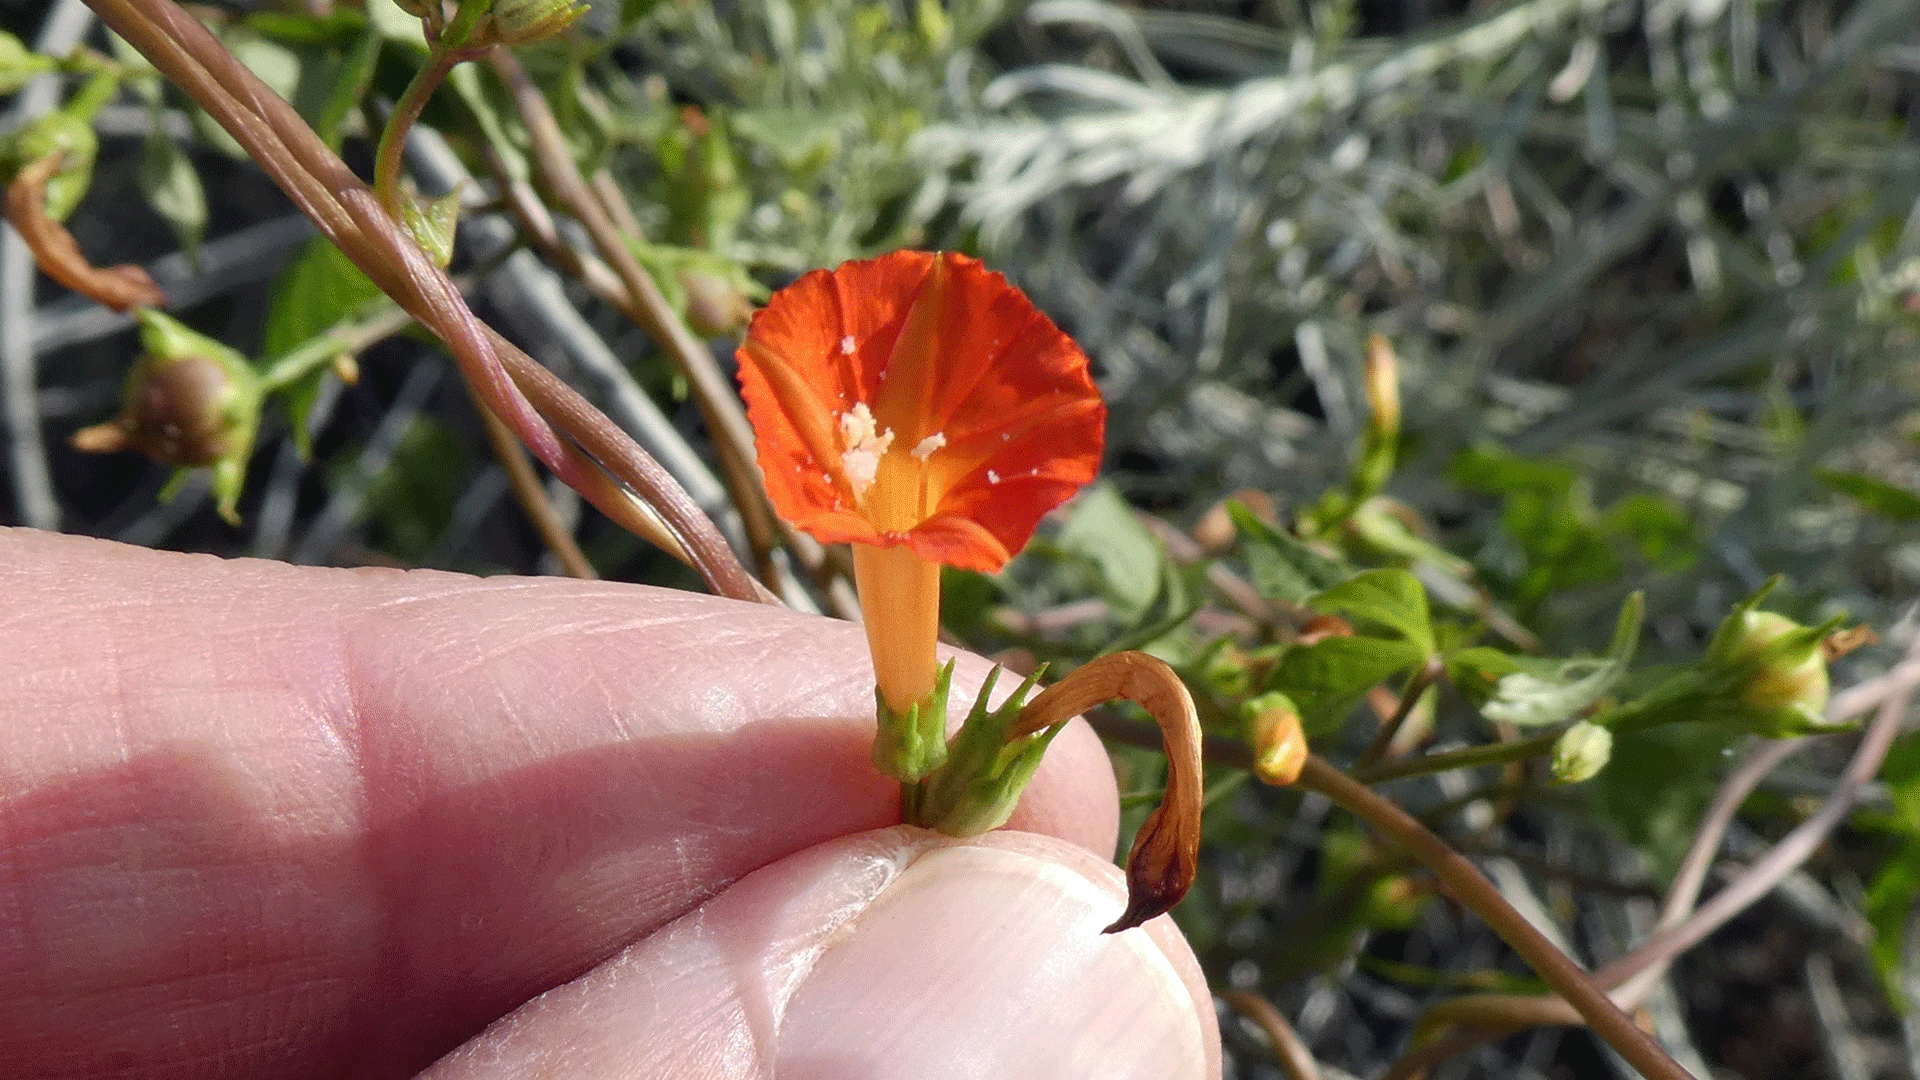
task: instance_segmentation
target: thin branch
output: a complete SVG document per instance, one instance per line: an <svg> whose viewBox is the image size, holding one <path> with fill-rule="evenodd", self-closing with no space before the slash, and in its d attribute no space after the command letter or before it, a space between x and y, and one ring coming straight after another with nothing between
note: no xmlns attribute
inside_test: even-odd
<svg viewBox="0 0 1920 1080"><path fill-rule="evenodd" d="M1830 720L1842 720L1877 701L1879 709L1826 803L1703 906L1690 912L1721 839L1747 794L1780 762L1810 743L1812 737L1762 743L1722 784L1670 890L1654 934L1634 950L1597 970L1592 977L1623 1009L1637 1008L1658 984L1672 960L1768 892L1803 863L1848 814L1861 791L1876 774L1901 725L1910 698L1920 683L1920 634L1916 636L1905 661L1883 675L1834 696L1827 711ZM1512 995L1474 995L1434 1005L1422 1020L1422 1028L1445 1022L1464 1026L1401 1057L1381 1080L1405 1080L1431 1065L1528 1026L1543 1024L1579 1025L1582 1019L1562 998Z"/></svg>
<svg viewBox="0 0 1920 1080"><path fill-rule="evenodd" d="M1353 778L1361 783L1374 784L1389 780L1522 760L1551 752L1559 736L1555 733L1528 739L1488 744L1398 761L1378 764L1368 768L1354 768Z"/></svg>
<svg viewBox="0 0 1920 1080"><path fill-rule="evenodd" d="M612 216L581 175L546 98L507 49L495 47L487 59L509 91L527 131L535 165L542 181L587 231L598 253L620 278L626 302L618 306L657 342L685 377L720 452L722 471L768 581L777 580L764 564L775 530L752 452L754 438L740 402L703 343L694 337L633 253Z"/></svg>
<svg viewBox="0 0 1920 1080"><path fill-rule="evenodd" d="M475 396L474 404L493 452L501 465L516 499L545 545L571 577L592 580L599 576L561 520L522 445L507 427Z"/></svg>
<svg viewBox="0 0 1920 1080"><path fill-rule="evenodd" d="M1401 692L1395 712L1382 724L1373 741L1356 761L1354 768L1357 773L1381 760L1386 754L1395 737L1422 697L1444 671L1439 657L1429 657L1423 667L1411 677Z"/></svg>
<svg viewBox="0 0 1920 1080"><path fill-rule="evenodd" d="M1321 1080L1321 1072L1309 1049L1275 1006L1264 997L1246 991L1229 990L1218 993L1220 998L1260 1027L1290 1080Z"/></svg>
<svg viewBox="0 0 1920 1080"><path fill-rule="evenodd" d="M1476 912L1585 1018L1594 1030L1650 1080L1692 1080L1691 1075L1616 1006L1598 984L1514 909L1478 869L1404 811L1318 757L1310 756L1296 786L1321 792L1412 853L1430 868L1460 901Z"/></svg>

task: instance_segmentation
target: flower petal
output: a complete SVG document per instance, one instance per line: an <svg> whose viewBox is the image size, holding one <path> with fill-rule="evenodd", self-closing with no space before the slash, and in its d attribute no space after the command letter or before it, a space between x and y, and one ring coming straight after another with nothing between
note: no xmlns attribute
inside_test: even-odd
<svg viewBox="0 0 1920 1080"><path fill-rule="evenodd" d="M754 319L739 355L742 383L774 506L784 517L821 540L907 546L926 558L986 572L997 571L1029 538L1040 517L1093 477L1100 457L1105 412L1080 349L1003 277L964 255L899 252L808 274L777 294ZM885 505L886 529L864 514L845 473L835 432L838 417L864 402L892 443L875 506ZM916 487L903 492L896 477L918 477Z"/></svg>

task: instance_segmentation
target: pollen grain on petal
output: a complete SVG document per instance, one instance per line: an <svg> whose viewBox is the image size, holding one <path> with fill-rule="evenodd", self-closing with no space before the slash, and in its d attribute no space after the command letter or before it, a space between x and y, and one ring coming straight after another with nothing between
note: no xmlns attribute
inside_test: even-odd
<svg viewBox="0 0 1920 1080"><path fill-rule="evenodd" d="M910 452L911 456L924 463L937 451L946 445L946 439L943 433L935 432L920 441Z"/></svg>
<svg viewBox="0 0 1920 1080"><path fill-rule="evenodd" d="M856 500L863 498L876 479L881 461L894 439L893 431L878 430L870 408L863 401L838 417L843 447L841 458L842 466Z"/></svg>

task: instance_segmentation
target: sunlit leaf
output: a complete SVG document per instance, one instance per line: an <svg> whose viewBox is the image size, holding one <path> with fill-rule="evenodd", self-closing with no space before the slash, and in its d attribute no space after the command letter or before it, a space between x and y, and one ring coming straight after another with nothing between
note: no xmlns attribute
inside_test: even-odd
<svg viewBox="0 0 1920 1080"><path fill-rule="evenodd" d="M316 236L280 274L274 285L262 346L267 357L281 356L329 328L381 294L377 287L330 242ZM296 442L302 456L312 453L306 420L326 371L318 370L293 384L281 395Z"/></svg>
<svg viewBox="0 0 1920 1080"><path fill-rule="evenodd" d="M1295 604L1303 603L1307 598L1348 578L1353 570L1339 559L1322 553L1260 519L1236 502L1229 502L1228 511L1238 533L1254 586L1264 597Z"/></svg>
<svg viewBox="0 0 1920 1080"><path fill-rule="evenodd" d="M191 161L175 142L156 127L147 140L138 174L139 186L149 205L173 230L190 262L197 266L199 249L208 221L208 205L198 172Z"/></svg>
<svg viewBox="0 0 1920 1080"><path fill-rule="evenodd" d="M1428 655L1434 651L1433 631L1425 590L1411 573L1396 568L1366 571L1320 593L1308 602L1312 608L1330 614L1342 613L1392 629Z"/></svg>
<svg viewBox="0 0 1920 1080"><path fill-rule="evenodd" d="M1090 560L1098 569L1102 593L1118 618L1130 624L1146 614L1161 591L1165 555L1157 540L1140 524L1133 509L1109 483L1091 486L1074 502L1071 515L1054 540L1060 548Z"/></svg>
<svg viewBox="0 0 1920 1080"><path fill-rule="evenodd" d="M1852 498L1871 510L1901 521L1920 520L1920 494L1862 474L1822 470L1817 470L1814 475L1823 484Z"/></svg>
<svg viewBox="0 0 1920 1080"><path fill-rule="evenodd" d="M1326 638L1310 644L1295 644L1282 653L1269 678L1268 688L1286 694L1298 707L1304 728L1312 736L1336 727L1369 690L1394 675L1424 662L1425 650L1410 642L1358 636Z"/></svg>

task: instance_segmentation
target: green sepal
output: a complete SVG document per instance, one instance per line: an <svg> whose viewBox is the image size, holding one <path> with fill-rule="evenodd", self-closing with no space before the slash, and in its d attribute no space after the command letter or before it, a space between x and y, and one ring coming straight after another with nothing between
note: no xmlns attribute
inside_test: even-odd
<svg viewBox="0 0 1920 1080"><path fill-rule="evenodd" d="M949 744L946 763L917 785L902 788L903 821L959 837L978 835L1005 824L1063 722L1011 741L1007 736L1017 723L1026 698L1041 677L1041 671L1029 677L996 709L987 705L1000 670L996 667L984 682L969 713Z"/></svg>
<svg viewBox="0 0 1920 1080"><path fill-rule="evenodd" d="M451 191L437 198L426 198L408 187L403 189L401 199L401 219L408 232L435 265L443 269L450 264L454 251L455 236L462 205L465 184L464 180Z"/></svg>
<svg viewBox="0 0 1920 1080"><path fill-rule="evenodd" d="M928 696L902 713L891 710L876 688L876 705L878 725L872 751L872 762L881 772L898 780L904 785L916 784L940 767L949 755L946 734L947 700L953 668L951 659L937 674L935 687Z"/></svg>

